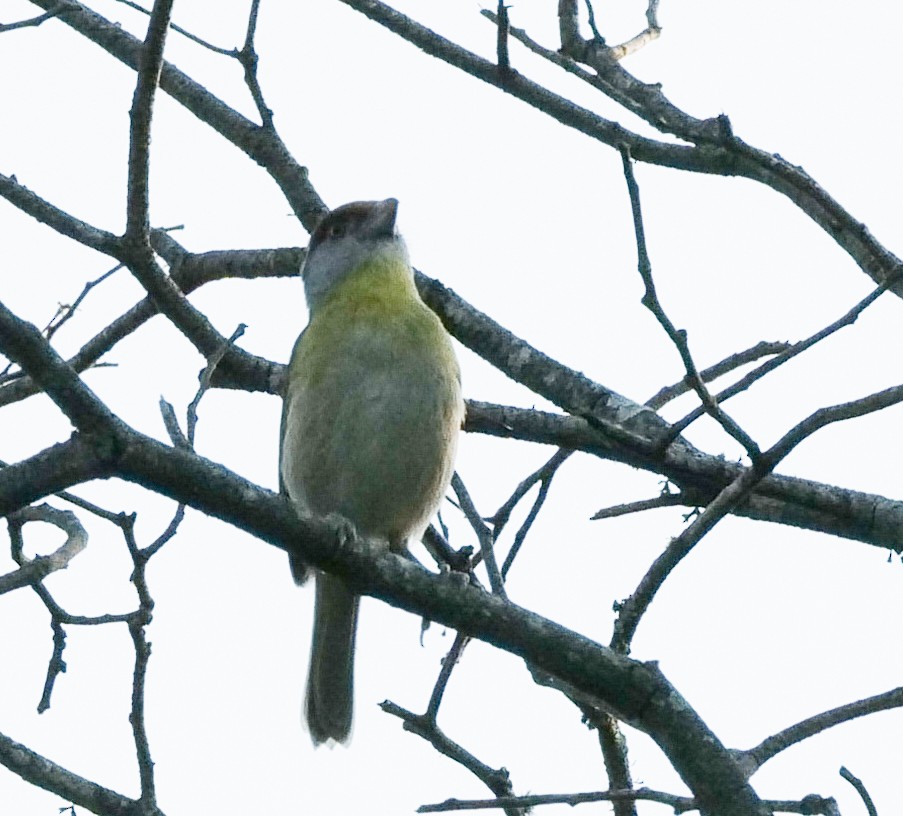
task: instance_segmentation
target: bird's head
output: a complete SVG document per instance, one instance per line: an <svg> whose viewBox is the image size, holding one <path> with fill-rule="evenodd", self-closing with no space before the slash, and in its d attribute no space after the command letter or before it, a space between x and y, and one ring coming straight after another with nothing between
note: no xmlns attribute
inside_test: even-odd
<svg viewBox="0 0 903 816"><path fill-rule="evenodd" d="M364 201L348 203L333 210L324 216L311 235L304 264L301 270L308 306L312 313L335 286L374 260L381 259L400 261L409 266L407 251L403 238L396 232L397 200L390 198L382 201Z"/></svg>

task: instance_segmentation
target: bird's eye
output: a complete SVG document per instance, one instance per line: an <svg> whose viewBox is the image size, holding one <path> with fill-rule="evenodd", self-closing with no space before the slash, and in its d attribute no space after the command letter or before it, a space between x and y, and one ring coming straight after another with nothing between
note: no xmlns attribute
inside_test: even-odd
<svg viewBox="0 0 903 816"><path fill-rule="evenodd" d="M329 236L332 238L340 238L344 236L345 232L345 226L341 224L333 224L329 229Z"/></svg>

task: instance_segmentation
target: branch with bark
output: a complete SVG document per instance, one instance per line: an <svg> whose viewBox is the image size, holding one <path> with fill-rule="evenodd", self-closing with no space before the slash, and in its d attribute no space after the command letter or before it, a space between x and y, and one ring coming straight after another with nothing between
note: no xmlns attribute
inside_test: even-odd
<svg viewBox="0 0 903 816"><path fill-rule="evenodd" d="M496 25L496 62L484 59L377 0L341 0L426 53L526 103L542 114L622 153L647 305L681 356L687 376L642 405L577 372L516 336L437 281L417 272L416 287L453 336L490 365L559 408L563 414L469 400L465 431L556 446L549 461L522 480L494 514L483 518L461 479L454 481L459 505L480 547L454 550L433 530L436 559L463 571L433 574L364 540L339 541L331 522L298 517L289 502L197 454L193 448L198 402L211 386L281 394L284 367L237 347L243 326L226 338L186 295L203 285L223 279L296 276L305 254L302 248L191 253L166 231L152 229L149 212L152 120L158 87L267 172L301 223L310 231L327 207L279 134L257 73L258 0L252 2L242 48L221 49L171 23L172 0L155 1L143 42L75 0L32 0L45 14L0 28L0 32L38 25L53 17L137 72L131 111L125 232L121 236L79 219L9 176L0 176L0 197L46 227L116 261L116 267L85 289L72 308L41 331L0 303L0 351L19 369L0 378L0 408L45 393L77 429L70 439L0 469L0 512L7 516L19 569L0 578L0 594L31 586L52 614L55 643L42 705L47 706L54 680L62 669L65 624L127 623L135 653L130 718L142 792L136 800L89 782L0 734L0 762L26 780L101 813L159 813L143 698L150 651L145 632L154 606L145 572L149 560L177 532L187 506L195 508L344 579L356 593L372 596L458 631L423 715L386 701L384 711L481 780L496 799L425 806L423 811L500 807L513 815L539 804L610 801L619 816L630 816L641 799L723 816L789 812L834 814L834 799L761 800L749 784L750 775L779 752L834 725L903 704L899 689L815 715L742 752L725 747L655 665L629 659L631 641L647 609L682 559L728 514L801 527L902 552L903 502L773 473L783 458L822 427L887 409L903 401L903 385L814 411L764 450L721 404L856 319L887 290L903 297L903 264L800 168L740 140L725 115L701 120L681 110L655 86L636 80L619 61L661 35L656 0L649 0L644 31L616 47L605 44L590 3L586 4L591 38L581 36L578 0L559 0L560 49L546 48L514 25L506 5L482 13ZM684 333L674 325L656 291L633 170L635 160L709 175L736 175L752 179L787 197L845 250L878 287L839 319L797 344L763 342L700 370ZM578 452L660 474L668 485L659 498L622 504L594 516L607 518L678 504L700 509L694 519L664 549L618 612L609 649L508 600L504 583L564 461ZM517 797L507 771L487 765L441 730L436 717L454 668L472 637L522 658L535 682L562 691L597 732L610 781L609 791ZM76 520L53 509L28 506L86 481L116 476L178 502L168 529L147 547L136 543L133 518L117 515L132 562L138 609L118 615L79 617L60 609L41 582L50 572L63 568L85 545ZM78 376L157 313L165 316L207 361L183 434L171 405L162 405L172 445L165 445L128 426ZM124 266L148 294L64 361L49 341L94 285ZM247 119L163 58L170 27L220 56L238 60L260 123ZM519 73L514 41L579 79L679 143L640 135L573 102ZM642 730L658 744L692 792L692 798L633 786L619 720ZM699 450L680 434L705 412L744 447L749 466ZM39 519L63 526L70 540L52 556L30 560L23 557L22 524ZM500 567L495 556L500 536L520 504L535 487L538 492ZM670 425L655 411L689 389L700 402L682 421ZM770 359L715 394L709 382L767 355ZM472 570L484 563L492 592L485 592ZM872 804L860 780L845 772L868 806Z"/></svg>

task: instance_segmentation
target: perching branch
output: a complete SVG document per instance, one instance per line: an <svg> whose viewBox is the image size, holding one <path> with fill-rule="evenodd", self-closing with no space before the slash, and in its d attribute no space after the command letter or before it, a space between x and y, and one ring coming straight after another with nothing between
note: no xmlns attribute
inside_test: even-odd
<svg viewBox="0 0 903 816"><path fill-rule="evenodd" d="M515 653L539 670L552 674L617 713L619 717L651 733L692 790L703 807L727 816L748 816L765 813L728 752L654 665L642 664L614 654L594 642L449 575L431 575L420 567L363 540L335 547L335 531L330 523L299 519L290 503L183 449L168 447L129 428L106 410L34 328L0 306L0 350L35 378L97 451L101 450L119 475L250 531L258 538L302 555L306 563L341 576L356 593L374 596ZM0 499L0 513L11 510Z"/></svg>

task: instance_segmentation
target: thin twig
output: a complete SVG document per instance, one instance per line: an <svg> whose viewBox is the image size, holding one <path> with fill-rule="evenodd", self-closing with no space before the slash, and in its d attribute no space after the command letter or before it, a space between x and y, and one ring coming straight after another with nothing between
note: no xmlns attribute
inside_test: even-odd
<svg viewBox="0 0 903 816"><path fill-rule="evenodd" d="M135 247L150 252L149 189L150 138L154 101L163 63L163 53L172 10L173 0L155 0L142 50L130 115L130 135L128 167L126 239Z"/></svg>
<svg viewBox="0 0 903 816"><path fill-rule="evenodd" d="M439 708L453 670L459 661L469 641L467 636L458 631L452 646L444 658L441 669L434 687L424 716L435 722L437 717Z"/></svg>
<svg viewBox="0 0 903 816"><path fill-rule="evenodd" d="M201 400L210 387L211 380L216 369L225 355L239 338L243 335L247 327L244 323L240 323L230 336L224 339L219 349L215 350L208 358L206 366L201 375L198 390L188 407L187 416L187 439L189 446L194 447L195 433L198 419L197 412Z"/></svg>
<svg viewBox="0 0 903 816"><path fill-rule="evenodd" d="M591 516L589 520L597 520L608 519L665 507L680 506L698 506L699 502L690 500L682 491L681 493L667 493L651 499L641 500L609 507L600 510Z"/></svg>
<svg viewBox="0 0 903 816"><path fill-rule="evenodd" d="M759 456L754 466L744 471L728 485L684 531L672 541L646 573L634 593L620 606L610 648L626 653L641 617L670 573L712 527L748 496L751 490L767 475L799 444L818 430L832 423L872 413L903 401L903 384L857 400L820 409L793 427L769 449Z"/></svg>
<svg viewBox="0 0 903 816"><path fill-rule="evenodd" d="M593 34L594 41L601 45L605 45L605 40L599 31L596 23L594 9L592 4L592 0L585 0L585 3L587 11L588 24Z"/></svg>
<svg viewBox="0 0 903 816"><path fill-rule="evenodd" d="M72 304L59 304L56 312L41 332L49 341L62 326L75 316L76 311L89 293L94 288L118 271L123 268L123 264L119 263L115 266L95 279L87 283ZM10 375L11 363L0 372L0 386L8 382L25 378L23 372L17 371Z"/></svg>
<svg viewBox="0 0 903 816"><path fill-rule="evenodd" d="M424 739L439 752L461 765L485 784L496 797L511 797L513 790L508 772L505 768L495 769L482 762L459 744L449 739L433 720L424 715L417 715L389 701L385 701L380 706L385 712L401 719L404 725L404 729ZM519 807L504 807L507 816L525 816L525 812Z"/></svg>
<svg viewBox="0 0 903 816"><path fill-rule="evenodd" d="M509 73L511 69L508 42L508 34L509 24L508 9L503 0L498 0L497 7L497 62L500 73L505 74Z"/></svg>
<svg viewBox="0 0 903 816"><path fill-rule="evenodd" d="M22 525L28 521L42 521L57 525L67 533L67 543L54 554L57 558L68 548L74 549L73 555L82 550L87 542L87 533L73 513L59 510L48 505L37 507L28 507L8 516L8 525L13 558L20 567L20 571L28 571L48 559L36 559L29 561L25 558ZM51 609L51 626L53 633L53 646L37 711L42 713L50 708L53 689L58 676L67 670L63 655L65 649L66 637L62 621ZM40 597L49 599L49 593L40 582L44 575L35 575L30 583ZM0 581L0 595L4 579L11 576L5 576ZM70 558L66 558L62 566L66 566ZM38 572L46 572L42 568Z"/></svg>
<svg viewBox="0 0 903 816"><path fill-rule="evenodd" d="M476 508L460 476L455 472L452 481L452 486L458 499L460 508L464 514L478 538L482 557L486 567L492 592L502 598L507 598L504 587L504 581L498 567L494 551L494 533L485 523Z"/></svg>
<svg viewBox="0 0 903 816"><path fill-rule="evenodd" d="M179 503L172 517L164 531L150 544L145 547L141 550L142 556L146 562L152 557L170 540L174 537L185 516L186 506L184 503Z"/></svg>
<svg viewBox="0 0 903 816"><path fill-rule="evenodd" d="M246 84L261 117L262 127L274 132L273 112L265 103L257 75L258 56L254 47L254 40L259 9L259 0L253 0L249 15L245 41L241 49L229 49L217 46L190 32L175 23L170 23L170 28L199 45L215 53L235 59L242 65ZM116 0L145 14L151 13L131 0Z"/></svg>
<svg viewBox="0 0 903 816"><path fill-rule="evenodd" d="M95 279L87 283L72 304L66 305L61 304L57 313L45 328L44 334L48 340L52 339L53 335L67 322L75 315L76 311L91 290L124 267L121 263L115 266Z"/></svg>
<svg viewBox="0 0 903 816"><path fill-rule="evenodd" d="M650 26L630 39L619 45L608 47L608 53L613 60L619 61L635 53L651 42L655 40L660 36L661 28L657 26Z"/></svg>
<svg viewBox="0 0 903 816"><path fill-rule="evenodd" d="M180 427L175 409L173 405L161 397L159 400L159 406L164 425L170 440L174 446L190 450L192 446L187 437Z"/></svg>
<svg viewBox="0 0 903 816"><path fill-rule="evenodd" d="M38 26L48 20L64 13L67 9L67 3L60 2L54 7L42 14L35 17L13 23L5 24L0 24L0 33L2 33L22 28Z"/></svg>
<svg viewBox="0 0 903 816"><path fill-rule="evenodd" d="M46 569L47 564L62 564L57 569L66 566L71 557L85 547L87 540L87 532L73 513L46 505L26 507L8 515L8 523L12 558L27 572L38 566L38 572L50 573L53 569ZM66 637L64 624L86 625L98 625L113 622L127 622L130 615L108 615L93 617L73 616L61 609L41 581L44 575L35 575L29 583L50 614L53 637L53 646L37 711L42 713L49 709L55 683L60 674L66 671L64 656ZM50 557L28 560L24 553L23 524L29 521L42 521L60 527L67 535L67 543ZM113 519L114 523L121 523L121 514ZM67 559L64 555L68 549L71 553Z"/></svg>
<svg viewBox="0 0 903 816"><path fill-rule="evenodd" d="M171 22L169 27L176 32L209 50L222 55L231 57L235 57L237 53L236 49L227 49L214 45L176 24ZM151 12L131 0L115 0L118 2L142 13L149 16Z"/></svg>
<svg viewBox="0 0 903 816"><path fill-rule="evenodd" d="M646 245L638 185L635 178L629 148L625 143L620 146L623 168L630 199L638 256L638 268L645 287L642 303L651 311L677 348L685 367L689 381L709 415L713 417L727 433L742 445L754 463L760 452L758 445L718 404L709 392L701 378L691 355L685 330L677 330L665 312L657 295Z"/></svg>
<svg viewBox="0 0 903 816"><path fill-rule="evenodd" d="M244 45L235 55L241 64L244 70L245 81L260 116L263 129L275 134L275 129L272 110L266 104L257 74L258 58L254 45L260 0L252 0Z"/></svg>
<svg viewBox="0 0 903 816"><path fill-rule="evenodd" d="M680 562L705 535L737 504L744 499L765 474L761 474L754 468L750 468L728 485L682 533L671 541L663 553L654 562L642 579L633 594L616 608L618 612L610 647L620 653L629 653L631 641L639 623L663 583Z"/></svg>
<svg viewBox="0 0 903 816"><path fill-rule="evenodd" d="M546 500L554 476L557 471L557 467L551 469L550 473L542 479L537 496L527 516L517 532L502 567L501 574L504 581L507 577L514 560L520 551L528 533L536 519Z"/></svg>
<svg viewBox="0 0 903 816"><path fill-rule="evenodd" d="M704 382L709 383L742 366L766 356L781 354L792 348L792 344L785 342L777 342L761 341L749 349L731 355L717 363L699 372L701 378ZM670 401L691 390L691 386L686 376L682 381L661 389L644 403L645 406L657 411ZM722 401L723 392L716 395L716 400ZM698 408L700 416L705 410Z"/></svg>
<svg viewBox="0 0 903 816"><path fill-rule="evenodd" d="M607 712L603 712L585 707L581 707L587 720L596 728L610 789L623 790L633 790L634 786L630 768L626 739L616 718ZM613 816L637 816L636 800L622 800L612 802Z"/></svg>
<svg viewBox="0 0 903 816"><path fill-rule="evenodd" d="M117 512L107 510L95 504L75 495L68 491L61 491L53 495L55 495L73 505L89 512L98 517L110 522L118 524L122 514Z"/></svg>
<svg viewBox="0 0 903 816"><path fill-rule="evenodd" d="M20 568L0 577L0 595L27 586L37 584L51 573L66 568L72 559L84 550L88 542L88 534L74 513L43 504L39 506L31 506L9 515L7 519L10 535L13 539L13 552L19 556L16 560ZM27 560L24 556L21 542L22 526L29 522L43 522L56 526L66 534L67 538L66 542L50 555Z"/></svg>
<svg viewBox="0 0 903 816"><path fill-rule="evenodd" d="M644 788L625 790L615 790L565 794L539 794L483 800L469 800L449 799L444 802L419 807L417 813L429 813L519 807L526 809L542 805L565 804L572 806L595 802L650 801L668 805L678 814L698 810L699 806L693 798ZM836 816L836 802L832 799L811 795L802 800L762 800L762 805L770 812L781 812L801 814L812 816Z"/></svg>
<svg viewBox="0 0 903 816"><path fill-rule="evenodd" d="M492 524L497 535L503 530L516 506L535 484L543 481L550 477L573 452L572 450L561 448L539 468L524 479L516 488L511 495L487 521Z"/></svg>
<svg viewBox="0 0 903 816"><path fill-rule="evenodd" d="M72 772L0 733L0 763L27 782L38 788L43 788L55 794L65 801L71 802L84 808L86 812L113 814L140 814L144 816L164 816L156 807L139 807L139 803L117 792L94 783Z"/></svg>
<svg viewBox="0 0 903 816"><path fill-rule="evenodd" d="M903 270L881 284L837 320L805 339L796 343L744 376L739 380L716 395L715 399L720 403L748 389L752 384L788 361L831 335L840 329L853 324L868 306L903 277ZM672 426L674 435L679 435L705 411L699 407Z"/></svg>
<svg viewBox="0 0 903 816"><path fill-rule="evenodd" d="M126 517L123 530L127 546L134 565L132 580L139 597L139 607L127 622L135 652L130 714L129 718L138 762L141 793L141 802L150 807L156 807L154 765L151 755L145 719L145 689L147 672L151 651L145 630L151 621L154 603L151 597L145 575L147 556L140 550L134 535L135 514Z"/></svg>
<svg viewBox="0 0 903 816"><path fill-rule="evenodd" d="M750 776L766 762L789 747L839 724L880 711L903 707L903 686L892 690L820 713L793 725L767 738L753 748L740 752L736 752L736 757Z"/></svg>
<svg viewBox="0 0 903 816"><path fill-rule="evenodd" d="M842 766L839 771L840 775L853 786L863 801L869 816L877 816L877 810L867 790L861 780L851 773L847 768Z"/></svg>
<svg viewBox="0 0 903 816"><path fill-rule="evenodd" d="M898 385L855 400L819 409L791 429L762 456L766 459L765 464L770 471L799 444L818 430L833 423L867 415L903 402L903 385Z"/></svg>
<svg viewBox="0 0 903 816"><path fill-rule="evenodd" d="M225 340L218 351L211 355L200 377L198 390L187 408L187 433L183 434L177 420L173 406L161 397L160 407L164 422L171 440L175 446L188 450L194 450L195 435L198 419L197 411L201 400L210 387L211 378L223 357L247 328L245 324L239 324L230 337ZM179 503L166 529L153 543L141 550L141 556L145 562L158 552L165 544L174 537L185 516L186 507L185 503Z"/></svg>

